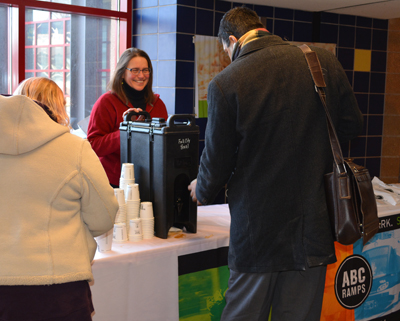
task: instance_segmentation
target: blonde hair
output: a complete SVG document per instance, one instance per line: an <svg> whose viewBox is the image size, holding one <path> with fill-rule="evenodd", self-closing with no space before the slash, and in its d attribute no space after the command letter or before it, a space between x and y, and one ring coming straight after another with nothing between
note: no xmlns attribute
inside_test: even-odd
<svg viewBox="0 0 400 321"><path fill-rule="evenodd" d="M48 78L44 77L32 77L25 80L21 82L16 90L15 89L14 95L24 95L43 104L47 106L56 118L58 123L65 126L70 127L70 120L65 107L66 103L64 95L62 91L58 85L52 80Z"/></svg>

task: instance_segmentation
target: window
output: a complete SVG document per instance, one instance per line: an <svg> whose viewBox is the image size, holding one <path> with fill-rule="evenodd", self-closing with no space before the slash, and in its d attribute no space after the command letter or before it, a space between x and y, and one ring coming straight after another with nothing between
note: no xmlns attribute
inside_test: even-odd
<svg viewBox="0 0 400 321"><path fill-rule="evenodd" d="M51 2L31 0L24 1L24 5L17 3L0 3L0 40L9 45L0 48L0 68L1 72L0 87L1 93L11 94L23 79L36 76L48 77L54 80L63 91L67 102L67 111L70 116L72 126L77 129L77 123L89 115L94 104L100 95L104 93L112 71L115 67L119 56L130 44L126 36L126 31L132 18L127 13L123 13L119 7L126 8L127 1L123 0L125 5L121 6L116 0L110 1L90 1L97 4L100 9L83 7L85 1L73 0L74 4L66 4L65 0L61 5ZM104 9L115 8L116 12Z"/></svg>

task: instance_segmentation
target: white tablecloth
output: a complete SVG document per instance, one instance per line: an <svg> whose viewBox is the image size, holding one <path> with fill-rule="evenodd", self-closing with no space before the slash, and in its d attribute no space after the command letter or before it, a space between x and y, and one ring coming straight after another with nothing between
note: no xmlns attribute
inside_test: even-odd
<svg viewBox="0 0 400 321"><path fill-rule="evenodd" d="M229 246L229 233L230 219L229 210L227 205L198 206L197 233L175 232L170 234L168 239L153 238L135 243L131 242L117 243L112 244L112 251L103 253L97 252L92 266L94 277L94 282L91 286L95 311L93 321L159 321L177 321L179 317L178 290L178 256Z"/></svg>

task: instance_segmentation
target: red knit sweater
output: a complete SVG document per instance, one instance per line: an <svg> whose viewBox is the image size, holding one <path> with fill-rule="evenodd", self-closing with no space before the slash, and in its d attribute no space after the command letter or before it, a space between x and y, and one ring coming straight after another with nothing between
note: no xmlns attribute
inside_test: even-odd
<svg viewBox="0 0 400 321"><path fill-rule="evenodd" d="M121 171L120 152L120 135L119 128L120 124L123 120L123 113L128 109L134 107L130 103L126 105L114 94L107 92L100 97L96 102L93 107L90 117L88 128L87 138L91 144L92 147L98 156L103 166L111 184L118 186ZM168 114L165 105L156 93L155 100L152 105L147 104L146 111L149 112L151 117L158 117L168 119Z"/></svg>

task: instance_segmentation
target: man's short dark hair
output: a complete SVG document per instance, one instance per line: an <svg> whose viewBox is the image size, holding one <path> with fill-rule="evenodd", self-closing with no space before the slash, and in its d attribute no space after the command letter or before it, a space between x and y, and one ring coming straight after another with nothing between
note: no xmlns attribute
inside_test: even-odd
<svg viewBox="0 0 400 321"><path fill-rule="evenodd" d="M256 12L244 6L234 8L225 13L220 23L218 35L219 40L222 44L229 45L229 36L232 35L238 39L246 33L251 30L259 28L265 28L261 22Z"/></svg>

